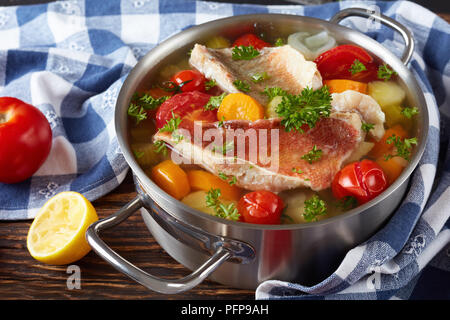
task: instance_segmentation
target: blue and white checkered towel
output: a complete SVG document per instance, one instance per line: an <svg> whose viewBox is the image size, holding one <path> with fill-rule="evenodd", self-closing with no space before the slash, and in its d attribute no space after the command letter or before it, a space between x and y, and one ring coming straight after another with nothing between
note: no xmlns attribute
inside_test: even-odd
<svg viewBox="0 0 450 320"><path fill-rule="evenodd" d="M450 298L450 223L450 154L449 150L450 106L450 28L448 24L429 11L411 2L344 1L317 6L261 6L178 0L72 0L40 5L0 8L0 96L15 96L40 108L49 120L54 134L52 152L46 163L31 179L16 185L0 185L0 219L20 219L31 218L46 199L63 190L77 190L93 200L110 191L122 181L128 169L118 147L113 124L114 105L120 87L129 71L142 56L159 42L189 26L232 15L270 12L312 16L327 20L340 10L351 6L377 9L408 27L413 33L416 40L416 48L410 68L419 81L425 93L430 115L430 128L429 139L425 153L413 175L409 191L402 205L385 227L368 241L350 251L336 271L321 283L310 287L273 280L262 283L256 291L256 299L379 299ZM404 43L399 35L384 27L368 30L365 21L360 18L348 18L342 24L366 33L399 55ZM439 144L442 156L439 160Z"/></svg>

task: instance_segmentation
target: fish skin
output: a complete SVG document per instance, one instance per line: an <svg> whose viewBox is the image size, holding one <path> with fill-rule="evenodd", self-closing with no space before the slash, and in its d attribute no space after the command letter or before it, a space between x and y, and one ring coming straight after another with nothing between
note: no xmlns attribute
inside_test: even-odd
<svg viewBox="0 0 450 320"><path fill-rule="evenodd" d="M249 190L269 190L275 192L302 187L308 187L315 191L319 191L329 188L335 175L340 169L343 163L358 147L360 142L364 140L365 134L361 129L361 120L359 115L355 113L334 113L329 117L320 119L314 128L308 129L303 133L295 131L287 132L281 124L281 119L263 119L255 121L235 120L225 121L222 127L218 127L218 122L212 123L196 123L190 125L186 123L184 127L186 138L178 142L173 139L171 133L165 132L159 132L154 136L153 140L161 140L171 145L175 154L180 155L189 162L197 164L216 175L220 173L236 177L236 185ZM309 163L301 157L312 149L315 144L323 153L321 159L315 162ZM245 143L243 148L238 140L245 136L252 137L250 129L256 132L256 144ZM196 141L194 130L200 130L204 133L209 131L211 139L207 139L202 135L203 139ZM265 130L267 137L267 148L261 147L259 137ZM225 148L227 152L222 153L218 146L223 146L226 139L233 142L232 148ZM271 135L278 132L278 143L270 144L276 137ZM293 168L302 170L301 174L293 172ZM276 159L272 162L267 161L272 155ZM234 135L229 135L236 130L242 130ZM246 150L243 155L239 150ZM218 144L215 139L219 139Z"/></svg>

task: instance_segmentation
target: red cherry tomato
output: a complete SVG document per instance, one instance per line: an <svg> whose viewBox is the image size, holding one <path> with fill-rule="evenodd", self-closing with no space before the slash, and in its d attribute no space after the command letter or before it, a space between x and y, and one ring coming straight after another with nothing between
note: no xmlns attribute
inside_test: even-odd
<svg viewBox="0 0 450 320"><path fill-rule="evenodd" d="M49 124L46 118L37 108L18 99L10 97L0 97L0 182L7 183L15 183L25 180L34 174L41 166L47 158L51 148L52 140L52 132Z"/></svg>
<svg viewBox="0 0 450 320"><path fill-rule="evenodd" d="M241 220L248 223L263 224L280 224L280 218L284 205L282 200L279 196L269 191L262 190L251 192L243 196L238 203L238 210L241 216Z"/></svg>
<svg viewBox="0 0 450 320"><path fill-rule="evenodd" d="M187 92L196 91L205 92L205 83L206 79L203 74L198 71L194 70L184 70L180 71L173 76L170 81L176 84L181 87L181 92Z"/></svg>
<svg viewBox="0 0 450 320"><path fill-rule="evenodd" d="M351 196L355 197L360 205L369 201L384 191L388 186L387 178L379 165L373 161L365 159L360 162L355 162L347 165L337 173L332 183L332 191L335 198L340 199L347 196Z"/></svg>
<svg viewBox="0 0 450 320"><path fill-rule="evenodd" d="M234 41L236 42L233 43L233 47L238 46L252 46L256 49L261 49L265 47L270 47L271 45L257 37L256 35L249 33L250 34L245 34Z"/></svg>
<svg viewBox="0 0 450 320"><path fill-rule="evenodd" d="M378 65L373 60L372 56L362 48L354 45L340 45L321 54L314 60L321 75L324 80L333 79L346 79L363 82L368 82L377 80ZM366 66L366 70L353 74L349 71L356 59Z"/></svg>
<svg viewBox="0 0 450 320"><path fill-rule="evenodd" d="M198 121L213 122L217 121L217 110L205 110L203 107L209 100L211 96L205 93L195 91L187 92L174 95L163 103L161 105L157 110L156 115L156 125L158 129L161 128L173 117L172 112L176 117L180 117L182 119L188 119L194 121Z"/></svg>

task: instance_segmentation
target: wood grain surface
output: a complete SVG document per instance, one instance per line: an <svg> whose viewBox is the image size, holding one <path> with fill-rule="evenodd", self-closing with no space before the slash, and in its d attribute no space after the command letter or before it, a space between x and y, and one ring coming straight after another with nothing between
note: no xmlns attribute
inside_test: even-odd
<svg viewBox="0 0 450 320"><path fill-rule="evenodd" d="M79 261L75 263L81 269L81 289L68 290L67 285L68 274L65 266L49 266L38 262L29 255L26 246L26 237L31 221L18 221L10 222L2 221L0 225L0 299L82 299L86 300L99 299L254 299L254 290L241 290L228 287L209 281L205 281L195 288L185 293L174 295L164 295L150 291L120 273L92 252ZM170 257L151 236L140 215L136 213L119 226L102 234L104 241L126 258L142 269L159 276L173 279L187 275L189 271ZM129 173L124 182L116 190L94 202L100 219L109 216L135 197L135 193L131 175ZM450 22L450 14L439 14L445 21Z"/></svg>
<svg viewBox="0 0 450 320"><path fill-rule="evenodd" d="M231 288L209 281L204 282L195 288L185 293L174 295L164 295L150 291L118 272L93 252L74 264L80 267L81 273L81 289L67 289L67 280L69 276L66 266L51 266L40 263L32 258L29 254L26 247L26 237L31 221L17 221L13 222L0 222L0 299L254 299L254 292L249 290L240 290ZM134 214L124 222L115 228L102 232L102 239L125 258L131 261L137 266L148 272L165 278L172 279L182 277L191 272L172 259L158 244L152 237L145 225L140 214ZM123 183L113 192L93 202L100 219L109 216L135 197L135 192L130 172Z"/></svg>

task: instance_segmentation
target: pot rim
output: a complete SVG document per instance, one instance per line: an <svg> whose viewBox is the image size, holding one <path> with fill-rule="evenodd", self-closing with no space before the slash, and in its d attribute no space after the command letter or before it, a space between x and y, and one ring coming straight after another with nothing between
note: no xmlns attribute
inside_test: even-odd
<svg viewBox="0 0 450 320"><path fill-rule="evenodd" d="M255 229L262 230L295 230L320 227L324 225L342 221L363 213L369 208L379 203L390 196L402 184L408 180L415 169L424 152L428 137L429 123L429 111L423 92L413 74L401 61L379 42L358 31L318 18L284 14L264 13L233 16L215 20L191 27L172 36L159 44L145 55L130 72L121 88L116 102L115 115L115 129L120 147L127 163L142 185L145 192L159 205L152 193L154 192L165 201L174 202L185 211L199 218L219 223L226 227ZM179 200L172 197L156 185L145 173L143 169L139 166L130 149L126 132L127 115L123 106L128 105L132 94L148 72L149 66L158 64L159 60L167 54L166 49L176 43L182 43L170 53L186 45L182 40L196 34L200 30L226 23L235 23L253 21L267 21L267 17L282 19L302 20L308 23L315 23L330 28L336 33L346 33L350 35L346 37L349 43L364 42L370 43L371 47L382 53L383 55L371 54L383 61L388 61L391 68L397 72L399 77L405 84L410 94L416 94L415 99L419 108L418 122L420 138L414 154L408 165L394 183L387 188L383 193L366 203L342 214L318 221L300 224L268 225L253 224L236 221L232 221L209 215L186 205ZM406 82L411 82L407 86Z"/></svg>

